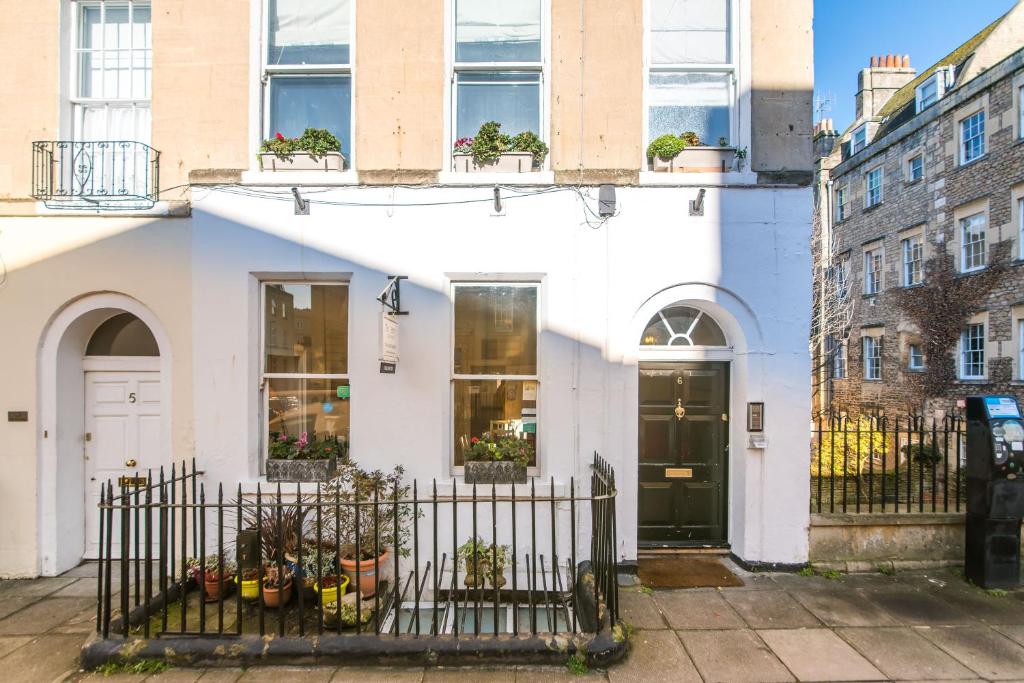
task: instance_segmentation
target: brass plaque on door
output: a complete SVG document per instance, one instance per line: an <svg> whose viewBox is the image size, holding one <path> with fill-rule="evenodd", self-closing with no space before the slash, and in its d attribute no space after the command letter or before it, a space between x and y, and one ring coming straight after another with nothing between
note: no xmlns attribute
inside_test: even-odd
<svg viewBox="0 0 1024 683"><path fill-rule="evenodd" d="M665 478L693 478L693 472L692 468L665 468Z"/></svg>
<svg viewBox="0 0 1024 683"><path fill-rule="evenodd" d="M139 488L147 486L148 481L146 477L133 477L123 476L118 479L118 487Z"/></svg>

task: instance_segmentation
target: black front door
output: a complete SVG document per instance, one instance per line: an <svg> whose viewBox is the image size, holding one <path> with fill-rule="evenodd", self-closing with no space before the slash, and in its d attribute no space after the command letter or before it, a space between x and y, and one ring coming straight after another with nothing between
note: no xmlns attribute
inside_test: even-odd
<svg viewBox="0 0 1024 683"><path fill-rule="evenodd" d="M638 542L645 546L672 545L720 545L726 541L726 495L728 436L728 363L715 362L671 363L651 362L640 364L639 401L639 453Z"/></svg>

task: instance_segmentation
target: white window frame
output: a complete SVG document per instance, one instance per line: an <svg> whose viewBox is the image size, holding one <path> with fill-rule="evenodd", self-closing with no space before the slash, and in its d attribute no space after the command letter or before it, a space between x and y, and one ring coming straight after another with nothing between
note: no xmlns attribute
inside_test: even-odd
<svg viewBox="0 0 1024 683"><path fill-rule="evenodd" d="M447 0L446 5L448 16L448 37L446 43L449 67L448 73L449 95L449 137L442 167L455 172L452 150L457 137L458 115L458 73L487 72L535 73L540 74L539 91L539 130L533 132L550 147L552 143L550 136L550 104L551 0L539 0L541 25L540 35L541 45L541 62L456 62L457 20L457 0ZM540 168L535 170L545 171L550 169L550 152ZM515 135L522 131L502 130L506 134Z"/></svg>
<svg viewBox="0 0 1024 683"><path fill-rule="evenodd" d="M82 18L87 8L101 8L101 25L105 26L106 12L108 7L127 7L129 11L129 82L133 81L134 61L132 54L134 36L133 25L135 7L146 7L150 9L151 25L154 12L151 0L70 0L73 20L71 28L69 56L69 80L70 128L71 138L76 141L82 140L82 122L84 109L104 108L108 123L105 127L109 134L109 113L112 108L128 108L132 110L134 120L138 109L151 109L152 87L152 79L150 82L150 96L146 98L129 98L83 97L79 96L81 83L78 56L83 53L92 52L105 53L105 31L101 30L101 45L97 48L83 49L80 43L83 24ZM144 136L136 135L136 141L149 144L151 140L151 128ZM152 78L152 41L149 50L150 73Z"/></svg>
<svg viewBox="0 0 1024 683"><path fill-rule="evenodd" d="M1018 258L1024 261L1024 196L1017 199L1018 213Z"/></svg>
<svg viewBox="0 0 1024 683"><path fill-rule="evenodd" d="M651 73L662 74L731 74L731 82L729 95L730 109L730 148L743 148L743 143L739 123L739 93L741 57L740 50L740 36L743 25L741 21L740 0L728 0L729 22L729 62L722 64L703 64L695 63L673 64L653 64L650 56L651 50L651 30L652 26L650 0L643 0L643 31L644 35L643 60L642 155L642 169L648 169L648 161L646 151L650 141L650 112L651 98L650 77ZM717 146L717 141L703 140L704 145Z"/></svg>
<svg viewBox="0 0 1024 683"><path fill-rule="evenodd" d="M541 312L543 291L542 281L525 278L520 279L498 280L494 279L480 280L459 279L450 282L449 291L450 330L449 359L450 366L449 371L449 415L448 419L449 449L447 460L452 473L457 476L463 475L465 470L464 465L456 465L454 459L457 437L454 430L455 406L455 381L533 381L537 387L536 411L537 423L535 455L536 463L527 467L528 475L537 475L541 472L543 451L541 438L544 427L542 416L541 367L541 341L543 333ZM495 287L532 288L536 289L536 366L534 374L526 375L502 374L457 374L455 367L455 331L456 327L455 310L456 290L460 287Z"/></svg>
<svg viewBox="0 0 1024 683"><path fill-rule="evenodd" d="M828 350L831 355L830 362L830 378L838 380L842 379L846 379L846 342L837 340L833 335L828 338Z"/></svg>
<svg viewBox="0 0 1024 683"><path fill-rule="evenodd" d="M986 156L987 150L986 130L987 118L985 109L981 109L960 119L958 123L958 129L960 156L960 166L973 162ZM969 143L980 138L980 151L969 157ZM976 121L977 127L976 132L968 137L968 131L975 126Z"/></svg>
<svg viewBox="0 0 1024 683"><path fill-rule="evenodd" d="M863 293L870 296L877 295L882 291L883 285L884 261L884 248L880 245L864 250L864 282ZM875 268L876 262L878 266L877 271Z"/></svg>
<svg viewBox="0 0 1024 683"><path fill-rule="evenodd" d="M925 109L937 103L942 98L946 90L947 70L941 67L915 89L915 102L916 108L915 113L919 114ZM936 87L936 92L935 99L928 103L924 103L923 90L933 82Z"/></svg>
<svg viewBox="0 0 1024 683"><path fill-rule="evenodd" d="M1024 85L1017 86L1018 127L1018 139L1024 139Z"/></svg>
<svg viewBox="0 0 1024 683"><path fill-rule="evenodd" d="M347 373L268 373L266 367L266 297L267 285L318 286L316 285L350 287L350 282L343 280L310 280L268 277L259 281L259 335L260 401L261 413L259 418L260 450L261 455L259 467L262 474L269 454L269 434L267 421L269 414L269 379L312 379L345 380L351 388L352 383L350 378L351 366L351 288L349 292L349 305L345 322L348 364ZM351 446L352 425L349 424L349 435L348 445Z"/></svg>
<svg viewBox="0 0 1024 683"><path fill-rule="evenodd" d="M985 212L980 212L959 219L960 241L960 272L965 273L974 272L984 269L987 264L987 243L986 239L987 225L987 216ZM973 219L981 219L982 227L979 232L981 239L967 242L967 237L973 224ZM972 249L972 257L977 255L973 249L980 244L980 264L969 265L968 254L968 247Z"/></svg>
<svg viewBox="0 0 1024 683"><path fill-rule="evenodd" d="M848 213L849 199L849 186L843 186L836 189L836 221L839 222L844 220L849 217Z"/></svg>
<svg viewBox="0 0 1024 683"><path fill-rule="evenodd" d="M867 131L867 122L858 127L851 133L850 140L850 156L853 156L868 146ZM863 136L863 141L859 146L857 143L858 137Z"/></svg>
<svg viewBox="0 0 1024 683"><path fill-rule="evenodd" d="M920 153L914 155L907 160L907 181L912 183L923 179L925 171L924 168L924 155ZM915 178L914 171L915 161L919 161L920 171L920 175Z"/></svg>
<svg viewBox="0 0 1024 683"><path fill-rule="evenodd" d="M960 336L959 346L958 375L959 379L967 380L986 379L986 374L985 337L986 327L984 323L969 323ZM968 362L968 354L980 354L980 364L981 370L979 374L968 374L968 366L978 366L977 357ZM979 338L974 334L980 330L980 348L968 348L968 343Z"/></svg>
<svg viewBox="0 0 1024 683"><path fill-rule="evenodd" d="M922 350L920 344L915 342L908 344L908 370L913 371L919 371L923 370L925 366L924 361L924 355ZM914 352L915 348L918 352L916 355Z"/></svg>
<svg viewBox="0 0 1024 683"><path fill-rule="evenodd" d="M1017 379L1020 380L1024 380L1024 318L1017 320L1018 331L1018 356Z"/></svg>
<svg viewBox="0 0 1024 683"><path fill-rule="evenodd" d="M884 200L884 167L878 166L865 173L865 208L871 208L881 204ZM877 175L878 180L877 186L872 188L872 178ZM877 199L872 200L873 190L877 190Z"/></svg>
<svg viewBox="0 0 1024 683"><path fill-rule="evenodd" d="M923 256L924 246L922 233L905 237L901 242L901 248L903 272L903 287L909 287L921 284L923 280Z"/></svg>
<svg viewBox="0 0 1024 683"><path fill-rule="evenodd" d="M260 123L261 131L258 144L272 137L275 132L270 129L271 105L271 86L273 77L280 76L315 77L348 75L350 82L349 141L343 141L343 147L348 149L345 159L345 170L355 169L356 111L356 27L357 5L362 0L350 0L350 10L349 61L348 65L336 64L314 64L274 65L269 64L270 0L261 0L260 63L260 100L262 107L262 114Z"/></svg>
<svg viewBox="0 0 1024 683"><path fill-rule="evenodd" d="M880 381L882 378L882 356L881 349L882 345L881 338L868 335L862 337L863 373L863 379L866 381Z"/></svg>

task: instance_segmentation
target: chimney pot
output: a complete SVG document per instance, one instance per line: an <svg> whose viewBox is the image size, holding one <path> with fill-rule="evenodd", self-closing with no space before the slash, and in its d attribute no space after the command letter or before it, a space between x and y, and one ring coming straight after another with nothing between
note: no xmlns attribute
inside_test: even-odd
<svg viewBox="0 0 1024 683"><path fill-rule="evenodd" d="M893 54L889 54L886 58L886 67L890 67L891 68L896 66L895 63L895 58Z"/></svg>
<svg viewBox="0 0 1024 683"><path fill-rule="evenodd" d="M870 67L875 68L879 66L879 60L878 56L872 56L870 62Z"/></svg>
<svg viewBox="0 0 1024 683"><path fill-rule="evenodd" d="M910 68L911 65L910 58L909 54L905 54L903 57L903 67L906 68Z"/></svg>

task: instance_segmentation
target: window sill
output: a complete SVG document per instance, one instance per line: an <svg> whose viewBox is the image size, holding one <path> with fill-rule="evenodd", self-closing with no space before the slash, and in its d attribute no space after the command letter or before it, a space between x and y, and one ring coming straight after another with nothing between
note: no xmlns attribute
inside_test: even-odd
<svg viewBox="0 0 1024 683"><path fill-rule="evenodd" d="M257 170L243 171L241 181L242 185L281 186L343 186L359 184L356 171L350 169L343 171L269 171Z"/></svg>
<svg viewBox="0 0 1024 683"><path fill-rule="evenodd" d="M444 185L467 186L522 185L553 185L555 180L553 171L546 170L523 173L495 172L472 173L449 171L443 171L438 174L438 183Z"/></svg>
<svg viewBox="0 0 1024 683"><path fill-rule="evenodd" d="M883 200L866 207L863 209L863 213L867 213L875 210L880 207L884 204L884 200Z"/></svg>
<svg viewBox="0 0 1024 683"><path fill-rule="evenodd" d="M970 385L985 385L991 383L990 378L980 377L962 378L958 377L955 381L959 384Z"/></svg>
<svg viewBox="0 0 1024 683"><path fill-rule="evenodd" d="M119 209L115 207L106 206L94 209L82 208L64 209L49 207L42 201L37 201L35 215L44 216L72 216L131 217L186 217L190 214L189 201L175 200L173 201L158 201L149 209L132 208L128 209Z"/></svg>
<svg viewBox="0 0 1024 683"><path fill-rule="evenodd" d="M720 185L746 185L757 184L758 174L749 170L739 171L718 172L670 173L641 170L639 174L639 186L697 186Z"/></svg>
<svg viewBox="0 0 1024 683"><path fill-rule="evenodd" d="M957 168L965 168L974 165L987 159L990 153L987 152L976 158L969 161L962 161L958 163Z"/></svg>
<svg viewBox="0 0 1024 683"><path fill-rule="evenodd" d="M919 283L907 284L902 286L902 289L908 290L913 289L924 287L926 283L920 282Z"/></svg>
<svg viewBox="0 0 1024 683"><path fill-rule="evenodd" d="M907 186L911 186L919 184L923 182L924 178L920 178L914 179L909 179L905 181L905 185Z"/></svg>

